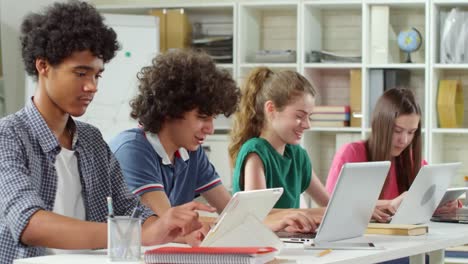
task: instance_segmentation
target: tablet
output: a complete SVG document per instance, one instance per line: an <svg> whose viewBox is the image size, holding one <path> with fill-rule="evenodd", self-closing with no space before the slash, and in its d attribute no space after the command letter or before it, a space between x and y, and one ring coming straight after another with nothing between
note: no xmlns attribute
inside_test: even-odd
<svg viewBox="0 0 468 264"><path fill-rule="evenodd" d="M451 188L447 189L441 201L438 206L438 207L443 206L446 202L457 200L460 196L468 191L468 187L460 187L456 188Z"/></svg>
<svg viewBox="0 0 468 264"><path fill-rule="evenodd" d="M255 239L251 236L257 236L258 239L263 228L268 229L264 233L265 239L272 240L276 235L261 223L271 210L283 193L283 188L268 189L248 191L244 191L235 193L218 218L216 224L208 233L200 246L233 246L239 244L246 246ZM257 230L249 230L250 227L254 227L254 224L258 224Z"/></svg>

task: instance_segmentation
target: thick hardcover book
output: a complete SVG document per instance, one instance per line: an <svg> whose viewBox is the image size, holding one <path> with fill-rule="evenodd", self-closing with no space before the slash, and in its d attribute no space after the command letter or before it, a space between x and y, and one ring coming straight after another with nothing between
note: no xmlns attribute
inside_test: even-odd
<svg viewBox="0 0 468 264"><path fill-rule="evenodd" d="M428 226L422 225L410 225L396 224L374 223L369 223L368 227L365 234L376 234L393 235L397 235L414 236L426 234L428 231Z"/></svg>

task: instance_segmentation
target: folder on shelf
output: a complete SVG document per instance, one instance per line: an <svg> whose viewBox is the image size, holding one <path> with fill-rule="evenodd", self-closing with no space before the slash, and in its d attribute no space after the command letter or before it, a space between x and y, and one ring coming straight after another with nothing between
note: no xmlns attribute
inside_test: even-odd
<svg viewBox="0 0 468 264"><path fill-rule="evenodd" d="M163 264L177 263L192 264L203 263L207 264L238 263L265 263L274 259L277 251L275 248L271 247L162 247L146 251L144 255L145 264L155 264L159 263Z"/></svg>
<svg viewBox="0 0 468 264"><path fill-rule="evenodd" d="M462 127L463 123L464 111L464 106L463 91L460 80L440 80L439 84L437 100L437 111L438 115L439 127L444 128L457 128Z"/></svg>
<svg viewBox="0 0 468 264"><path fill-rule="evenodd" d="M371 6L370 13L370 59L371 63L378 64L385 64L390 62L389 59L389 16L390 10L389 6L383 5L375 5Z"/></svg>
<svg viewBox="0 0 468 264"><path fill-rule="evenodd" d="M370 123L372 119L372 114L375 107L377 101L384 91L384 78L383 69L371 69L369 72L369 98L368 119Z"/></svg>
<svg viewBox="0 0 468 264"><path fill-rule="evenodd" d="M372 114L377 101L384 92L386 90L394 88L408 88L410 81L410 76L411 74L409 70L399 69L372 69L369 73L369 120L371 120Z"/></svg>
<svg viewBox="0 0 468 264"><path fill-rule="evenodd" d="M362 95L362 77L360 69L351 69L350 72L350 127L361 127L362 115L362 103L361 99Z"/></svg>
<svg viewBox="0 0 468 264"><path fill-rule="evenodd" d="M398 235L413 236L422 235L428 233L428 226L424 225L409 225L397 224L377 223L369 223L367 230L366 229L366 234L373 234L394 235Z"/></svg>

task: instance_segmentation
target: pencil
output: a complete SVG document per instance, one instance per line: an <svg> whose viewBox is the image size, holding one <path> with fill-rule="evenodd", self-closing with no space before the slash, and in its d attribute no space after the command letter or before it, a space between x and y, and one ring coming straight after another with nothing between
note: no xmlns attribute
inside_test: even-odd
<svg viewBox="0 0 468 264"><path fill-rule="evenodd" d="M324 250L318 253L317 256L318 257L322 257L332 252L332 249L328 249Z"/></svg>

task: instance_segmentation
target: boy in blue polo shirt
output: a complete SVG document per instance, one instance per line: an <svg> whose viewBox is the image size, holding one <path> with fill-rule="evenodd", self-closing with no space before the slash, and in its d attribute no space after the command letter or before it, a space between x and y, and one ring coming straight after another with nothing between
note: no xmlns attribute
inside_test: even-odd
<svg viewBox="0 0 468 264"><path fill-rule="evenodd" d="M132 108L131 117L139 121L140 127L124 131L111 140L110 147L119 162L130 190L141 197L141 201L159 215L172 207L192 201L199 193L220 213L232 197L222 184L218 174L200 146L209 134L214 133L213 120L220 113L227 117L235 111L240 96L238 88L228 72L217 68L213 60L206 53L178 50L159 55L153 61L152 65L143 68L139 74L139 93L130 103ZM268 215L267 224L275 231L286 227L290 230L309 231L316 227L317 219L314 213L301 213L287 210Z"/></svg>
<svg viewBox="0 0 468 264"><path fill-rule="evenodd" d="M126 182L133 193L139 195L143 203L147 205L157 214L163 213L172 207L192 201L199 193L220 213L230 199L230 194L222 185L218 174L200 146L209 134L213 134L213 118L219 114L230 115L236 108L239 96L239 90L228 72L218 69L210 57L204 53L192 51L172 51L155 58L150 66L143 68L139 75L139 94L130 102L132 109L131 116L140 122L140 127L124 131L111 140L110 146L122 168Z"/></svg>

